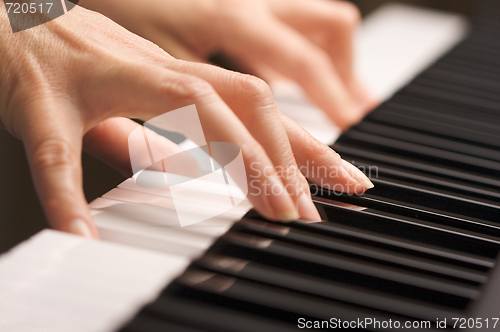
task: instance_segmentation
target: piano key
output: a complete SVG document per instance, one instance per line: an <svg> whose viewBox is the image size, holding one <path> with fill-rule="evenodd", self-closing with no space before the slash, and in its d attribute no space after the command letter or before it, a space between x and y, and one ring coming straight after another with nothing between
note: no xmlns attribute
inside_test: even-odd
<svg viewBox="0 0 500 332"><path fill-rule="evenodd" d="M483 283L487 281L486 273L454 266L452 265L412 256L392 251L355 243L322 235L307 232L285 226L275 225L260 221L248 219L244 219L232 228L232 231L236 231L248 233L314 248L347 255L347 257L355 257L359 259L368 258L420 270L420 272L429 272L446 276L458 279L462 279L478 283Z"/></svg>
<svg viewBox="0 0 500 332"><path fill-rule="evenodd" d="M369 231L362 229L337 223L334 218L328 222L314 223L299 221L287 224L288 226L322 234L328 234L331 236L359 243L366 243L383 248L387 248L423 257L427 257L436 260L440 260L448 263L477 269L483 271L494 266L494 260L486 257L471 254L449 249L426 243L423 243L375 232ZM324 213L323 206L316 206L325 219L329 218ZM256 215L251 211L249 214L254 219Z"/></svg>
<svg viewBox="0 0 500 332"><path fill-rule="evenodd" d="M334 222L362 228L368 230L389 234L422 242L429 243L439 238L438 245L448 248L486 256L495 256L499 249L500 240L497 238L466 231L459 229L430 223L416 219L392 215L389 213L368 209L361 211L332 204L327 204L320 202L321 207L328 221L332 220Z"/></svg>
<svg viewBox="0 0 500 332"><path fill-rule="evenodd" d="M475 143L483 143L497 149L500 145L498 130L500 127L500 117L483 113L472 111L468 109L439 104L428 100L422 100L408 96L398 95L382 105L377 111L370 114L366 119L379 121L398 126L403 125L409 128L413 128L425 132L429 132L437 136L446 137L453 137Z"/></svg>
<svg viewBox="0 0 500 332"><path fill-rule="evenodd" d="M403 174L399 171L400 177L397 171L386 168L379 168L370 161L362 162L359 163L354 160L362 159L352 155L344 154L354 162L352 163L361 165L370 173L374 168L375 172L379 170L387 172L385 173L375 174L375 179L372 175L371 181L378 184L366 194L380 197L384 197L406 202L417 205L470 217L494 222L498 221L500 210L498 203L480 196L478 190L468 191L463 187L464 191L460 191L461 188L450 182L438 182L430 177L420 177L409 172ZM347 151L344 146L338 145L334 147L340 151ZM358 155L369 156L369 153L362 152ZM412 182L412 178L416 180Z"/></svg>
<svg viewBox="0 0 500 332"><path fill-rule="evenodd" d="M393 164L389 162L391 158L384 155L380 154L380 161L367 160L370 153L361 152L357 156L348 154L344 154L352 163L366 171L368 175L372 174L372 180L377 179L384 182L410 186L420 189L435 193L437 195L447 196L455 200L468 201L477 206L480 205L485 207L485 218L494 222L496 219L497 194L494 188L473 182L474 176L466 175L461 179L457 177L458 173L444 168L437 174L432 174L433 169L426 164L419 165L413 161L401 158L398 162ZM337 146L339 150L345 151L350 148L343 146ZM471 213L467 214L471 217L474 217ZM486 212L490 211L489 217ZM485 183L489 179L484 179ZM454 212L449 209L448 212ZM413 169L414 165L417 169ZM429 172L425 170L429 168Z"/></svg>
<svg viewBox="0 0 500 332"><path fill-rule="evenodd" d="M397 290L403 297L405 292L412 295L418 289L418 295L424 299L430 297L434 299L438 292L443 302L452 299L448 304L462 306L470 299L475 298L479 295L477 288L465 283L424 275L414 272L410 273L400 269L370 262L363 261L353 258L347 258L331 253L327 254L318 250L302 247L279 241L253 236L246 235L241 233L232 232L220 238L208 252L269 264L278 267L298 271L307 271L311 274L319 277L356 283L364 279L370 283L367 287L376 287L390 291ZM346 278L350 280L342 280Z"/></svg>
<svg viewBox="0 0 500 332"><path fill-rule="evenodd" d="M485 90L475 85L460 85L455 82L450 82L448 81L431 79L424 76L420 76L414 80L412 86L417 87L421 87L434 88L436 93L437 92L443 93L443 98L447 98L447 93L456 93L464 96L468 96L469 100L468 104L474 106L488 108L484 106L490 103L498 103L500 100L496 91ZM407 90L411 92L411 89ZM432 69L430 69L431 73Z"/></svg>
<svg viewBox="0 0 500 332"><path fill-rule="evenodd" d="M2 330L11 331L20 329L19 320L23 321L23 326L33 326L40 330L53 331L112 331L132 317L140 307L153 300L164 286L183 272L189 263L187 259L174 255L160 254L148 251L100 241L95 241L72 235L50 230L45 230L23 244L4 255L0 261L0 268L14 263L32 270L17 276L17 286L0 289L0 306Z"/></svg>
<svg viewBox="0 0 500 332"><path fill-rule="evenodd" d="M382 151L388 151L401 150L403 155L414 156L422 160L430 159L437 164L447 165L458 169L462 169L470 171L475 171L482 174L489 174L493 176L500 176L500 163L494 161L488 160L444 150L397 140L360 132L353 130L347 133L339 140L337 144L354 144L349 140L365 143L369 143L368 147L378 145Z"/></svg>
<svg viewBox="0 0 500 332"><path fill-rule="evenodd" d="M305 273L296 273L249 261L211 254L207 254L201 259L195 262L195 267L207 269L211 271L273 285L332 299L367 307L374 308L420 319L436 319L436 317L446 318L459 317L461 313L455 310L412 301L376 291L372 291L357 287L353 287L343 284L309 276Z"/></svg>
<svg viewBox="0 0 500 332"><path fill-rule="evenodd" d="M145 249L172 254L194 259L202 255L205 251L214 241L216 237L205 236L194 233L155 227L132 219L128 219L122 216L118 216L108 213L99 211L94 216L94 220L98 229L101 239L106 241L134 246Z"/></svg>
<svg viewBox="0 0 500 332"><path fill-rule="evenodd" d="M428 146L471 156L483 159L480 163L483 167L483 161L500 161L500 155L499 151L478 146L459 142L449 139L444 139L426 134L421 134L409 131L367 122L364 122L356 126L356 131L377 135L417 144L424 146ZM500 181L497 180L497 186L500 187Z"/></svg>
<svg viewBox="0 0 500 332"><path fill-rule="evenodd" d="M340 144L336 144L335 148L343 153L347 158L352 159L353 163L364 164L367 169L377 171L381 167L388 169L390 168L394 170L403 169L407 172L412 172L419 171L419 174L424 175L435 174L443 177L442 179L450 178L456 181L457 184L460 179L464 183L476 184L479 192L482 185L490 186L491 189L496 188L499 181L492 177L482 176L462 170L458 170L441 165L436 165L432 163L401 156L397 157L388 153L367 151ZM450 182L448 186L458 186ZM369 165L375 163L377 165ZM490 196L486 194L483 196Z"/></svg>
<svg viewBox="0 0 500 332"><path fill-rule="evenodd" d="M159 318L149 315L145 313L141 313L136 317L122 329L119 331L124 332L163 332L167 331L186 332L201 332L208 331L210 330L196 328L182 324L176 323L166 320L163 318Z"/></svg>
<svg viewBox="0 0 500 332"><path fill-rule="evenodd" d="M421 76L427 79L450 83L458 85L462 87L473 87L478 90L490 92L500 92L500 85L498 80L490 80L483 77L485 76L479 77L476 75L467 75L463 73L457 73L454 69L453 71L440 69L435 66L433 68L423 73Z"/></svg>
<svg viewBox="0 0 500 332"><path fill-rule="evenodd" d="M203 301L186 298L171 295L168 288L163 295L153 303L144 308L144 312L148 315L152 315L160 319L166 319L188 325L213 331L242 332L267 331L286 332L296 331L296 324L293 325L267 319L254 314L238 311L232 308L218 306L214 303L204 304ZM174 285L169 288L174 288Z"/></svg>
<svg viewBox="0 0 500 332"><path fill-rule="evenodd" d="M462 60L456 59L451 60L449 59L443 58L436 63L433 67L435 70L444 72L455 73L465 76L470 77L477 79L481 79L489 81L498 82L498 79L500 79L500 70L495 70L495 68L488 67L482 66L470 66L468 62L460 61Z"/></svg>
<svg viewBox="0 0 500 332"><path fill-rule="evenodd" d="M211 207L221 207L221 200L219 195L189 190L185 190L178 193L176 200L191 202L195 201L202 207L208 206ZM134 179L129 179L118 185L118 188L134 191L141 193L163 197L172 199L172 196L169 190L153 189L148 189L140 187L135 183ZM244 201L234 208L243 210L248 209L252 206L248 201Z"/></svg>
<svg viewBox="0 0 500 332"><path fill-rule="evenodd" d="M212 303L255 311L259 311L269 316L276 315L273 311L277 311L279 316L282 320L297 323L299 317L309 317L321 320L330 320L333 311L336 319L357 321L361 317L371 317L378 320L402 320L403 317L396 315L387 316L387 314L379 311L358 307L344 303L337 303L313 296L265 285L247 280L229 277L224 275L211 273L209 278L201 282L192 277L193 275L208 274L193 268L175 282L175 287L180 294L192 293L205 298Z"/></svg>
<svg viewBox="0 0 500 332"><path fill-rule="evenodd" d="M207 206L200 209L196 199L194 199L190 202L176 199L174 203L173 198L154 195L120 188L115 188L103 195L102 198L114 200L129 203L146 204L166 209L193 213L196 214L209 216L216 215L219 219L236 220L241 219L246 212L247 211L239 206L237 206L227 212L226 206Z"/></svg>
<svg viewBox="0 0 500 332"><path fill-rule="evenodd" d="M490 65L488 65L478 61L468 61L467 59L463 59L455 57L445 57L439 62L454 65L468 69L476 70L481 72L481 76L483 72L495 74L500 74L500 68L494 67Z"/></svg>
<svg viewBox="0 0 500 332"><path fill-rule="evenodd" d="M183 189L176 192L177 194L176 199L185 200L189 201L193 199L193 195L197 196L201 204L205 205L209 203L212 204L220 200L220 197L226 197L228 192L228 186L218 183L210 181L197 180L199 181L187 181L183 183ZM166 189L154 189L144 188L137 185L135 179L130 178L118 185L119 188L123 188L172 198L170 190ZM230 186L233 197L246 201L246 197L240 189L236 187ZM147 177L145 179L149 181L152 188L158 187L158 184L154 182L156 177L151 178ZM203 204L203 200L209 199L208 203ZM150 172L157 173L152 171L146 171Z"/></svg>
<svg viewBox="0 0 500 332"><path fill-rule="evenodd" d="M224 216L232 212L226 212L216 217L210 218L210 214L200 209L194 212L185 210L183 217L187 216L196 221L203 220L186 226L182 225L178 218L177 210L147 204L137 203L128 203L102 198L96 200L91 204L91 208L105 212L144 222L151 226L173 228L177 228L187 232L195 232L215 236L223 234L237 219Z"/></svg>
<svg viewBox="0 0 500 332"><path fill-rule="evenodd" d="M313 201L329 205L333 205L359 211L364 211L370 208L376 211L380 211L411 218L429 222L432 224L441 224L488 235L499 236L500 224L474 218L466 218L462 215L447 213L432 209L407 203L403 204L400 202L386 198L379 199L363 195L357 196L333 193L326 190L320 190L313 184L312 189L318 193L313 199Z"/></svg>
<svg viewBox="0 0 500 332"><path fill-rule="evenodd" d="M473 96L453 91L447 91L439 89L434 86L420 85L412 85L405 88L402 93L405 95L415 96L420 98L431 99L444 103L455 105L459 105L463 107L471 107L478 111L480 111L489 114L495 114L495 112L500 106L500 102Z"/></svg>

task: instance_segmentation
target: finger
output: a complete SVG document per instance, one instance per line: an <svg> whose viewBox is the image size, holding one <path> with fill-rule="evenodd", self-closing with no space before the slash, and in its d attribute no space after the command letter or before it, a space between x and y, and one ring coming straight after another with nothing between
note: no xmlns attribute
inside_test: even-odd
<svg viewBox="0 0 500 332"><path fill-rule="evenodd" d="M97 238L98 234L92 220L84 194L82 184L81 151L81 143L82 127L79 119L72 110L71 106L56 102L44 103L40 102L29 113L33 115L25 121L21 135L24 142L35 186L49 222L55 229L92 238Z"/></svg>
<svg viewBox="0 0 500 332"><path fill-rule="evenodd" d="M188 65L181 63L177 66L177 70L189 73L195 73L200 77L208 81L228 105L237 115L252 135L264 148L275 167L287 190L292 196L301 217L312 220L320 220L319 215L310 197L309 187L306 180L300 172L295 161L286 132L280 120L279 113L270 90L266 83L252 76L244 75L207 66L199 65Z"/></svg>
<svg viewBox="0 0 500 332"><path fill-rule="evenodd" d="M353 165L344 160L331 148L314 138L305 130L285 115L281 114L281 119L287 132L296 159L300 170L305 177L322 187L339 192L343 192L351 194L360 194L368 189L373 188L373 184L366 175Z"/></svg>
<svg viewBox="0 0 500 332"><path fill-rule="evenodd" d="M271 1L273 13L285 23L307 36L319 46L325 50L332 59L337 69L340 76L346 83L353 77L354 35L356 29L360 21L360 13L356 6L350 3L338 1L316 0L306 1L302 0Z"/></svg>
<svg viewBox="0 0 500 332"><path fill-rule="evenodd" d="M279 21L271 18L252 28L244 26L238 32L240 41L229 43L224 46L229 54L243 59L247 64L252 65L266 64L300 84L311 99L315 103L321 108L344 130L360 120L363 115L361 107L357 104L344 84L328 55L323 50L290 27Z"/></svg>
<svg viewBox="0 0 500 332"><path fill-rule="evenodd" d="M119 116L138 117L137 109L141 109L141 116L147 119L184 106L195 104L202 124L207 142L231 142L239 146L245 163L246 175L243 184L239 179L241 187L249 184L249 198L257 210L268 218L284 220L297 220L298 214L294 202L276 173L274 166L263 147L254 138L240 120L224 102L209 83L201 78L165 69L160 69L156 66L141 66L127 66L127 71L120 71L114 77L113 88L120 92L121 99L116 96L111 99L120 99L120 106L112 110L112 116ZM174 67L173 63L182 63L182 65L200 68L209 67L215 76L223 70L214 66L184 62L176 60L168 65ZM269 187L275 188L273 192L269 192ZM189 125L183 129L190 131Z"/></svg>
<svg viewBox="0 0 500 332"><path fill-rule="evenodd" d="M86 133L83 140L83 146L85 151L120 171L124 175L128 177L132 176L132 158L135 164L133 169L147 169L161 171L167 171L170 173L191 177L195 177L198 173L199 169L195 159L186 154L181 154L184 150L171 141L147 128L144 127L129 119L116 117L108 119L104 121ZM144 137L146 137L148 145L152 148L154 168L150 167L152 162L149 154L140 154L136 153L132 156L131 149L135 146L142 146L144 143ZM178 154L175 164L164 165L165 169L161 168L156 162L174 155ZM146 136L142 133L139 137L131 134L138 128L142 128ZM158 166L155 170L154 166Z"/></svg>
<svg viewBox="0 0 500 332"><path fill-rule="evenodd" d="M374 106L375 102L364 87L360 83L355 74L353 65L354 57L354 43L356 31L361 19L359 9L351 3L342 1L312 0L311 1L295 0L277 0L271 2L273 11L279 18L314 42L326 52L330 57L341 78L346 86L358 103L368 109Z"/></svg>

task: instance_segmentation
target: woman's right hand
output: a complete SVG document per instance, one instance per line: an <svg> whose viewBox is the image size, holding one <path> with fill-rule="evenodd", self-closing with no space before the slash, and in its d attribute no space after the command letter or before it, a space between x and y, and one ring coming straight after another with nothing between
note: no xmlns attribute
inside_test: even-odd
<svg viewBox="0 0 500 332"><path fill-rule="evenodd" d="M131 33L99 14L77 7L67 14L44 25L14 34L10 31L5 10L0 12L0 125L24 142L35 185L49 221L56 229L93 237L98 237L82 188L81 153L82 147L128 175L132 175L128 150L128 136L138 125L126 118L140 118L146 120L184 106L195 104L208 142L233 142L241 148L248 180L256 180L263 191L259 195L256 188L249 186L249 199L260 213L271 219L292 220L300 216L309 219L320 219L311 200L307 181L299 169L306 175L311 174L311 167L323 166L337 169L336 177L310 176L311 181L324 184L343 186L344 191L361 193L372 184L353 166L342 161L335 152L312 137L292 121L279 112L267 85L259 79L204 64L176 60L155 45ZM275 190L264 190L270 182ZM278 174L277 169L285 169L286 173Z"/></svg>

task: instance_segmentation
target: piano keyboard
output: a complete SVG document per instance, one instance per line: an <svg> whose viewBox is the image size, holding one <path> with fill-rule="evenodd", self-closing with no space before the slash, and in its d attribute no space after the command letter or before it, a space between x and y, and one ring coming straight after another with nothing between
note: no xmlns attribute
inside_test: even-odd
<svg viewBox="0 0 500 332"><path fill-rule="evenodd" d="M35 322L56 320L61 332L67 320L73 323L72 331L162 332L167 331L295 331L316 326L320 330L346 327L370 330L467 328L471 330L499 328L500 271L495 267L500 246L500 139L500 62L500 9L492 7L478 17L468 38L418 76L356 126L341 136L332 147L344 157L366 171L376 186L362 196L349 196L310 186L323 221L317 224L299 221L286 224L269 222L250 209L248 200L217 218L181 228L176 227L169 194L166 190L141 189L131 178L91 204L95 221L104 241L95 242L52 231L46 231L16 248L0 261L0 268L8 276L0 282L0 316L0 326L14 326L34 330ZM202 189L185 192L185 197L198 200L202 205L191 213L199 214L217 203L218 188L208 183ZM19 316L40 310L38 320ZM61 318L57 311L65 306L68 314ZM93 264L99 269L84 268Z"/></svg>

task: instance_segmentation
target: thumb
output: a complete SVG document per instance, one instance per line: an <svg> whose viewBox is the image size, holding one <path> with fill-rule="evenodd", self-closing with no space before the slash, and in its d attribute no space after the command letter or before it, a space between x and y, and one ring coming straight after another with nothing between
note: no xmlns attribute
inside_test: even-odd
<svg viewBox="0 0 500 332"><path fill-rule="evenodd" d="M87 202L83 193L81 157L82 134L83 128L81 121L75 113L62 109L62 111L52 108L34 110L28 114L32 115L23 126L22 135L35 186L48 220L55 229L91 238L97 238L98 234L91 217Z"/></svg>

